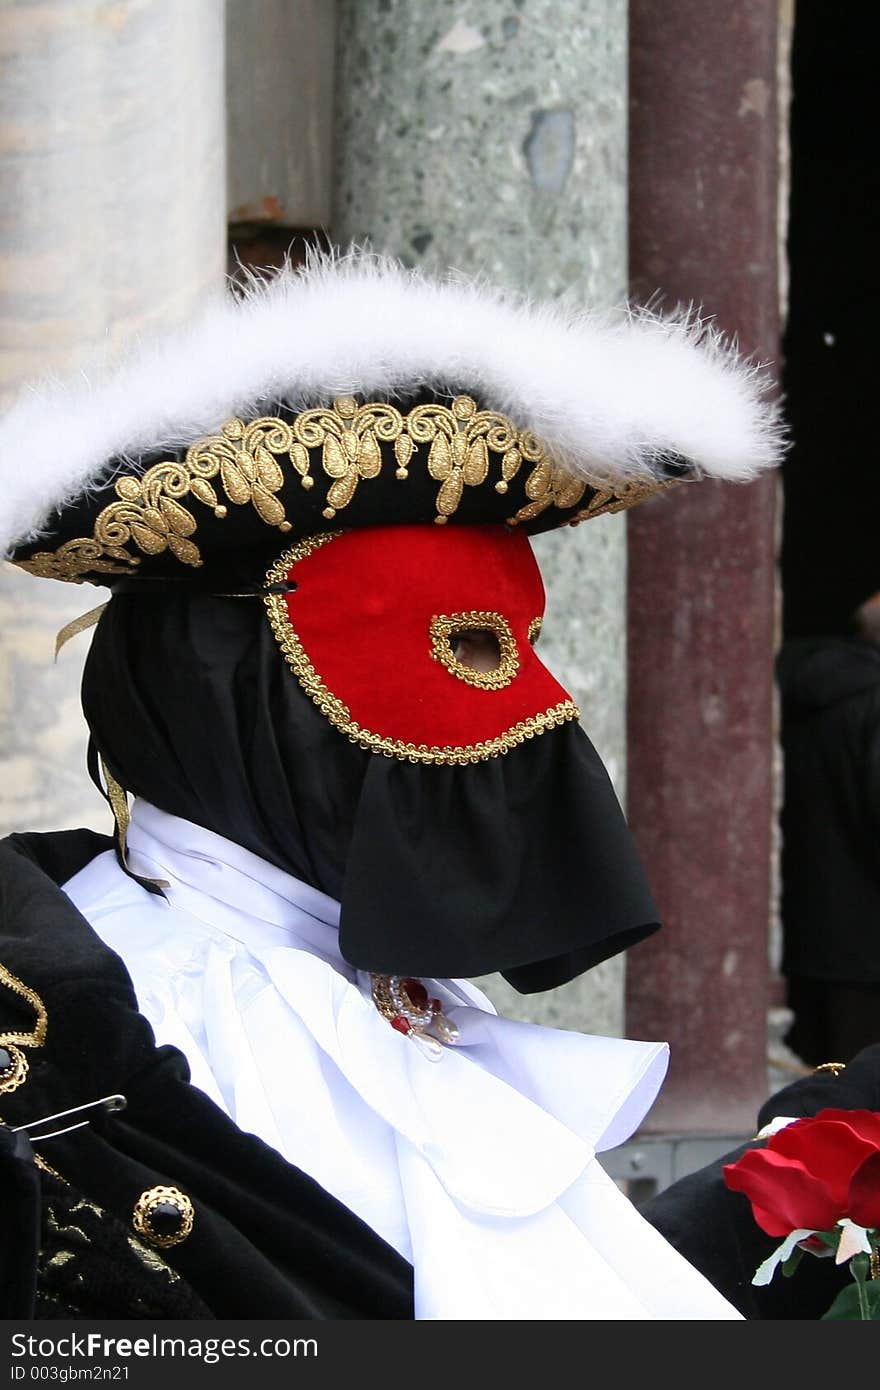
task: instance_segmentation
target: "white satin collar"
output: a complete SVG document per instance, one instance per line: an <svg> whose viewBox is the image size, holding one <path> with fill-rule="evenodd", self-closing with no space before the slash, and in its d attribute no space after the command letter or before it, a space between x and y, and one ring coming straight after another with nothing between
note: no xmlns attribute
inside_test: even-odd
<svg viewBox="0 0 880 1390"><path fill-rule="evenodd" d="M434 1062L374 1008L368 976L351 968L338 951L339 904L230 841L136 801L127 840L133 870L168 882L164 897L148 894L120 869L112 852L97 856L64 889L103 940L122 957L158 1042L176 1044L189 1058L193 1079L247 1131L257 1134L350 1207L416 1266L416 1317L738 1316L640 1217L596 1162L594 1154L630 1138L652 1103L668 1066L667 1044L593 1036L498 1017L488 999L468 981L425 981L460 1030L460 1040ZM455 1248L470 1253L452 1288ZM437 1252L450 1243L448 1264Z"/></svg>
<svg viewBox="0 0 880 1390"><path fill-rule="evenodd" d="M164 901L204 920L233 939L250 946L299 946L312 951L350 980L356 973L340 953L338 939L340 905L334 899L214 832L164 812L141 799L134 800L127 838L127 856L130 869L139 875L165 881Z"/></svg>

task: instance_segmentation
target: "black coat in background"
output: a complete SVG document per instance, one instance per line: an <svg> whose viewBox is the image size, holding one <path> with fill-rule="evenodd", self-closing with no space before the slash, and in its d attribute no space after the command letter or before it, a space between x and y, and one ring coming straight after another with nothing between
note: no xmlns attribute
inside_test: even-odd
<svg viewBox="0 0 880 1390"><path fill-rule="evenodd" d="M782 702L783 802L781 815L783 970L794 1020L784 1041L810 1066L830 1060L850 1061L862 1047L880 1040L880 645L864 638L823 637L790 640L776 662Z"/></svg>
<svg viewBox="0 0 880 1390"><path fill-rule="evenodd" d="M880 645L858 638L821 637L792 640L783 647L776 666L782 705L782 738L784 761L784 797L781 815L782 845L782 918L784 938L783 973L817 980L880 985Z"/></svg>

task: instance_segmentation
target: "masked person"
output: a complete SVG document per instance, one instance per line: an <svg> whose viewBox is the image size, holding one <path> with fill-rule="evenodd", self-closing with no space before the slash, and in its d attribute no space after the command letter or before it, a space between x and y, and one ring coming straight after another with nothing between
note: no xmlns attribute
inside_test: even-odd
<svg viewBox="0 0 880 1390"><path fill-rule="evenodd" d="M498 971L522 993L555 988L656 931L659 918L612 787L569 697L536 654L545 596L528 536L618 510L701 474L744 480L778 459L778 427L762 377L698 324L647 316L595 318L449 279L430 281L389 262L355 255L286 272L210 308L187 330L146 345L98 381L29 394L3 422L5 541L12 561L37 576L109 586L82 682L92 774L114 808L114 843L86 831L14 835L4 843L0 1013L7 1162L34 1215L25 1227L37 1316L104 1315L429 1319L722 1318L739 1315L636 1211L595 1159L635 1131L658 1090L667 1062L666 1044L587 1036L501 1018L468 978ZM82 1127L46 1140L15 1127L115 1094L126 1108L90 1110ZM63 1234L87 1225L85 1248Z"/></svg>

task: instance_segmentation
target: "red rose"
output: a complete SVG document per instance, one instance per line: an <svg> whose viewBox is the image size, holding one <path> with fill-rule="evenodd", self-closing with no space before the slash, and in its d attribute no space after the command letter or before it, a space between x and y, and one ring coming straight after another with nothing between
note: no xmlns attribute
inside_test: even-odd
<svg viewBox="0 0 880 1390"><path fill-rule="evenodd" d="M813 1117L797 1120L770 1137L764 1149L750 1149L736 1163L724 1165L723 1172L727 1187L745 1194L751 1203L755 1221L769 1236L787 1236L793 1229L831 1230L843 1216L864 1227L880 1227L880 1113L864 1110L825 1109Z"/></svg>

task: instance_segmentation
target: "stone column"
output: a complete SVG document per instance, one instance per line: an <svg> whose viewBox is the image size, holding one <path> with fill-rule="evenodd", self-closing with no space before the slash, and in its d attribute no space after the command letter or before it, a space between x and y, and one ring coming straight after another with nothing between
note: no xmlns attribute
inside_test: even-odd
<svg viewBox="0 0 880 1390"><path fill-rule="evenodd" d="M666 1038L671 1044L670 1073L646 1124L653 1131L751 1133L758 1106L768 1093L767 1026L773 799L773 664L776 630L775 521L778 479L769 476L745 486L707 482L637 508L630 523L630 817L665 923L665 930L633 951L627 977L627 1027L633 1036ZM669 303L694 301L750 355L778 362L777 0L742 0L738 5L707 5L700 0L633 0L631 7L630 247L633 282L641 297L659 291Z"/></svg>
<svg viewBox="0 0 880 1390"><path fill-rule="evenodd" d="M0 11L0 407L8 405L19 384L45 372L75 369L99 351L115 354L136 332L185 319L200 296L220 286L225 270L224 100L223 86L223 0L6 0ZM86 729L79 710L79 681L86 636L71 642L53 667L54 637L60 626L106 598L106 590L34 579L4 564L0 579L0 830L109 824L106 807L85 773Z"/></svg>
<svg viewBox="0 0 880 1390"><path fill-rule="evenodd" d="M604 304L621 299L626 289L626 177L627 5L624 0L453 0L339 0L337 36L335 203L330 231L335 244L364 243L426 269L453 267L547 298L567 291L583 303ZM536 540L536 549L548 590L548 617L542 637L542 656L580 703L585 726L623 797L625 769L625 518L619 515ZM524 1001L495 976L486 987L503 1011L562 1026L621 1033L623 961L617 959L560 990Z"/></svg>

